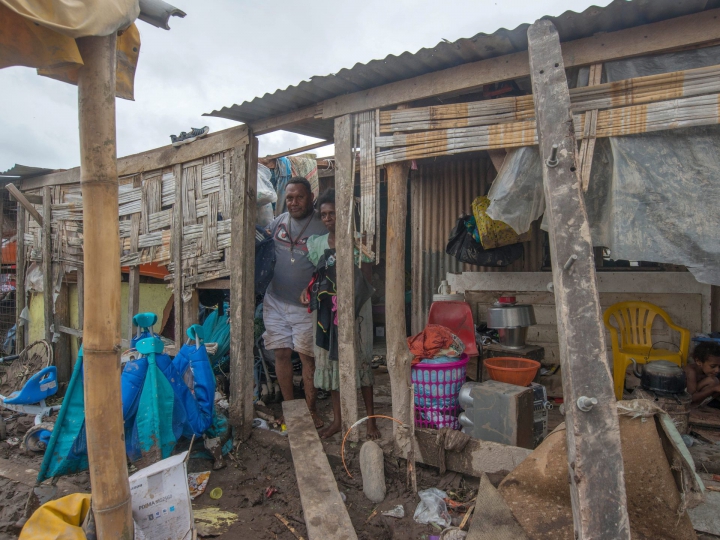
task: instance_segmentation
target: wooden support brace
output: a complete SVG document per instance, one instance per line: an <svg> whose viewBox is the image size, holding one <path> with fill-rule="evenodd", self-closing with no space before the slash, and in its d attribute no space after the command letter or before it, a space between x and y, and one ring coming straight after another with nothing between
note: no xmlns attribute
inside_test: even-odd
<svg viewBox="0 0 720 540"><path fill-rule="evenodd" d="M254 310L254 256L256 209L256 191L258 152L258 139L251 135L248 144L237 147L233 150L231 183L232 199L231 247L229 253L230 282L231 286L230 309L231 340L230 345L230 421L239 437L244 440L250 436L254 414L253 403L253 391L254 387L253 372L254 358L253 354L254 336L253 314Z"/></svg>
<svg viewBox="0 0 720 540"><path fill-rule="evenodd" d="M182 278L183 274L182 269L183 206L182 177L183 172L182 164L177 164L173 166L173 175L175 179L175 203L173 207L173 224L171 234L171 254L174 266L173 279L174 323L174 338L177 351L183 342L183 308L182 295L183 285Z"/></svg>
<svg viewBox="0 0 720 540"><path fill-rule="evenodd" d="M6 188L11 194L15 200L23 206L42 228L43 226L43 218L22 192L20 192L12 183L6 184Z"/></svg>
<svg viewBox="0 0 720 540"><path fill-rule="evenodd" d="M594 109L586 112L584 119L584 133L578 158L578 168L580 175L583 192L587 192L589 183L596 138L598 110ZM601 83L602 69L602 63L591 65L589 71L589 75L588 86L596 86Z"/></svg>
<svg viewBox="0 0 720 540"><path fill-rule="evenodd" d="M290 156L298 154L333 144L333 140L324 140L312 144L301 147L276 154L267 156L262 159L267 160L272 160L277 159L283 157Z"/></svg>
<svg viewBox="0 0 720 540"><path fill-rule="evenodd" d="M72 373L72 363L69 333L62 332L62 328L70 327L69 287L66 281L62 281L55 304L54 315L54 332L59 334L57 341L54 345L54 359L57 370L58 381L62 383L68 383Z"/></svg>
<svg viewBox="0 0 720 540"><path fill-rule="evenodd" d="M54 283L52 267L52 240L51 219L52 187L43 187L43 206L42 241L42 264L43 286L44 312L44 339L50 343L52 342L52 332L51 328L54 320L54 302L53 295Z"/></svg>
<svg viewBox="0 0 720 540"><path fill-rule="evenodd" d="M130 342L134 338L133 318L139 312L140 290L140 269L138 264L134 266L130 266L128 274L128 309L127 338ZM140 230L141 213L133 213L131 219L130 252L135 254L138 250ZM142 188L143 175L141 174L136 176L133 182L133 188ZM146 197L144 191L142 197Z"/></svg>
<svg viewBox="0 0 720 540"><path fill-rule="evenodd" d="M341 497L327 457L304 399L283 402L283 411L288 430L288 435L307 532L310 540L356 540L357 536L344 503Z"/></svg>
<svg viewBox="0 0 720 540"><path fill-rule="evenodd" d="M530 68L536 115L539 144L543 161L543 176L549 231L560 348L567 431L568 465L575 535L579 540L630 539L630 532L618 420L611 373L607 355L588 219L576 166L576 142L567 83L558 33L550 20L538 20L528 30Z"/></svg>
<svg viewBox="0 0 720 540"><path fill-rule="evenodd" d="M341 411L343 432L347 431L358 419L357 393L357 366L356 333L354 299L354 210L353 123L351 114L335 119L334 132L336 163L336 211L337 215L336 234L337 268L338 330L338 341ZM350 440L357 441L359 437L357 430L348 435Z"/></svg>
<svg viewBox="0 0 720 540"><path fill-rule="evenodd" d="M15 353L17 354L26 346L27 330L25 325L21 323L21 317L26 305L25 280L26 253L24 237L26 226L25 208L18 201L17 208L17 248L16 271L16 348Z"/></svg>

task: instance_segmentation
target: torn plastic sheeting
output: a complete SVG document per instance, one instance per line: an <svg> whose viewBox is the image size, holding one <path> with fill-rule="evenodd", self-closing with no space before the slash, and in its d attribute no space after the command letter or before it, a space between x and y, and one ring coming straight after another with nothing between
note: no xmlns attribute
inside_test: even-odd
<svg viewBox="0 0 720 540"><path fill-rule="evenodd" d="M716 150L720 142L720 126L704 126L597 140L588 191L584 197L594 245L610 248L612 258L686 265L699 282L720 285L720 239L716 233L720 224L717 202L720 198L720 158ZM537 147L528 147L509 152L488 196L492 201L487 213L494 219L504 221L519 233L529 230L530 224L545 211L540 154ZM642 76L720 64L720 46L700 50L629 59L606 64L604 78L611 82ZM548 230L543 219L542 229Z"/></svg>

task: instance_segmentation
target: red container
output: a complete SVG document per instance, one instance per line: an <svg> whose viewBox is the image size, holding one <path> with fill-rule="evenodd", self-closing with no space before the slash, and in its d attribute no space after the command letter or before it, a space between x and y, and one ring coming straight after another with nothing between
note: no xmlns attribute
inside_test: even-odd
<svg viewBox="0 0 720 540"><path fill-rule="evenodd" d="M495 357L484 360L484 365L487 369L489 377L494 380L520 386L528 386L533 380L541 365L538 361L523 358L511 357Z"/></svg>

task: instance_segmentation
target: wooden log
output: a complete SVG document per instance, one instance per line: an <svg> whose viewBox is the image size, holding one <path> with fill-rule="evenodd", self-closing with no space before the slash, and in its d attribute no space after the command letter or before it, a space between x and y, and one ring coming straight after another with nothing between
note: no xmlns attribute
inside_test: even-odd
<svg viewBox="0 0 720 540"><path fill-rule="evenodd" d="M357 366L356 333L354 299L355 292L354 281L354 191L355 177L354 170L353 125L352 116L346 115L335 120L334 131L336 166L336 215L337 289L338 311L338 343L342 432L346 431L358 420L357 391ZM348 438L354 442L360 438L356 429Z"/></svg>
<svg viewBox="0 0 720 540"><path fill-rule="evenodd" d="M327 118L419 100L430 97L469 92L491 83L526 77L530 74L527 51L515 53L469 63L372 88L328 99L322 103L322 117ZM617 31L597 34L590 37L566 42L563 47L563 62L567 68L662 52L682 47L693 46L714 42L720 39L720 27L717 23L720 8ZM282 129L281 125L274 129Z"/></svg>
<svg viewBox="0 0 720 540"><path fill-rule="evenodd" d="M18 201L17 206L17 247L16 270L16 348L15 353L18 354L26 346L27 330L21 319L22 313L26 306L25 278L26 252L24 237L26 226L25 208Z"/></svg>
<svg viewBox="0 0 720 540"><path fill-rule="evenodd" d="M174 323L174 339L178 349L184 341L183 336L183 306L182 297L183 283L182 260L183 222L183 215L182 178L183 171L181 163L173 166L173 173L175 181L175 201L173 207L173 222L171 234L171 244L172 258L174 266L173 279Z"/></svg>
<svg viewBox="0 0 720 540"><path fill-rule="evenodd" d="M128 278L128 305L127 338L130 342L134 338L133 318L139 312L140 292L140 270L139 265L134 265L129 267ZM141 213L137 212L131 215L130 253L138 253L139 245L140 227ZM142 188L143 178L143 174L134 176L133 183L133 188Z"/></svg>
<svg viewBox="0 0 720 540"><path fill-rule="evenodd" d="M551 21L539 20L528 29L529 53L540 149L544 160L543 179L549 230L564 393L570 485L576 539L630 539L630 533L619 428L612 377L605 347L604 334L588 219L576 166L576 142L564 65L557 31ZM556 165L547 162L552 158L557 159Z"/></svg>
<svg viewBox="0 0 720 540"><path fill-rule="evenodd" d="M15 199L35 220L43 228L43 218L35 208L28 200L23 193L19 190L11 183L6 185L6 189L10 192Z"/></svg>
<svg viewBox="0 0 720 540"><path fill-rule="evenodd" d="M410 164L405 162L388 165L386 172L387 176L388 202L386 244L386 335L388 359L387 364L391 385L393 417L408 425L413 422L410 404L411 384L410 368L412 357L407 344L407 336L405 310L405 248L407 205L407 187ZM394 431L398 430L395 423Z"/></svg>
<svg viewBox="0 0 720 540"><path fill-rule="evenodd" d="M340 494L326 455L305 400L283 401L283 409L298 487L309 540L352 540L358 538Z"/></svg>
<svg viewBox="0 0 720 540"><path fill-rule="evenodd" d="M256 205L256 191L258 144L256 137L251 136L249 144L235 148L232 157L231 191L232 199L231 248L225 252L230 258L230 320L231 330L230 353L230 421L235 428L237 436L244 440L250 436L254 412L253 407L253 369L254 359L253 355L254 335L253 319L254 303L254 256Z"/></svg>
<svg viewBox="0 0 720 540"><path fill-rule="evenodd" d="M44 314L44 338L48 343L52 343L52 332L51 328L53 324L54 314L54 302L53 295L54 283L52 265L52 236L51 221L52 187L45 187L43 190L43 211L42 236L42 264L43 286Z"/></svg>
<svg viewBox="0 0 720 540"><path fill-rule="evenodd" d="M132 538L134 531L125 451L120 382L120 280L117 165L116 160L115 86L116 63L116 34L103 37L85 37L76 39L84 64L79 70L78 80L82 199L83 203L84 262L86 286L93 293L85 296L84 359L84 382L86 429L90 477L93 495L92 504L99 538Z"/></svg>

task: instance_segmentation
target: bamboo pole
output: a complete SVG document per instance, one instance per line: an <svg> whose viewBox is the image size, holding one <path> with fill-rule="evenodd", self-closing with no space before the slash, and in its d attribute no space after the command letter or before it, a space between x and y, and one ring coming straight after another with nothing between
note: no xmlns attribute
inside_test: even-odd
<svg viewBox="0 0 720 540"><path fill-rule="evenodd" d="M84 390L89 467L92 490L92 504L99 538L131 540L134 534L123 432L122 404L120 390L120 271L115 107L116 37L115 33L104 37L85 37L76 40L84 62L78 77L81 178L84 224L84 274L87 292L85 296L84 347Z"/></svg>

